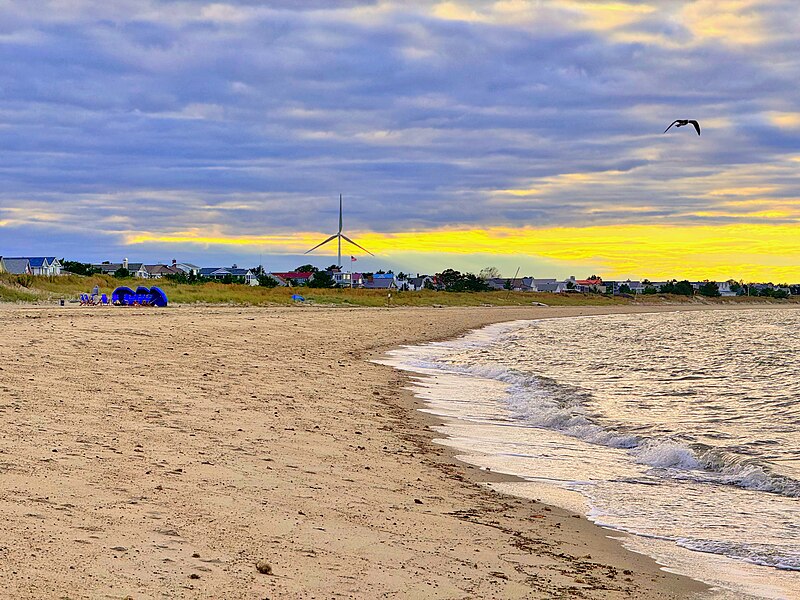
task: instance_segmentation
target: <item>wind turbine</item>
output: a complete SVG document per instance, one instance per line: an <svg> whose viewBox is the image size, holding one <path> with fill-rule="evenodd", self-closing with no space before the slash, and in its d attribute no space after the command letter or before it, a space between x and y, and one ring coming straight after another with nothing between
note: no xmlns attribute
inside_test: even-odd
<svg viewBox="0 0 800 600"><path fill-rule="evenodd" d="M342 239L348 242L373 256L375 255L352 240L342 233L343 226L342 209L342 194L340 194L339 219L339 227L338 232L304 253L304 254L308 254L320 247L335 239L338 239L338 258L337 265L341 270L341 251Z"/></svg>

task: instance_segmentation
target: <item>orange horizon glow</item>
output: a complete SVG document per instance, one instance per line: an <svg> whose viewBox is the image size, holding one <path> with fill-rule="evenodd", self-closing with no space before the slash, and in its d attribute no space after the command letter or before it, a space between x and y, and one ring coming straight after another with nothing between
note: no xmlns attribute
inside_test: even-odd
<svg viewBox="0 0 800 600"><path fill-rule="evenodd" d="M631 277L657 279L675 278L788 282L800 281L800 232L797 224L746 224L678 226L629 224L612 226L525 228L492 227L484 229L439 229L414 232L385 233L366 231L348 233L351 237L380 257L398 258L405 254L487 255L487 266L493 257L531 257L564 264L564 269L593 269L610 279ZM251 247L255 251L277 254L301 254L324 239L329 234L309 232L258 236L235 236L192 230L168 234L132 233L126 236L127 245L153 243ZM336 246L332 243L319 252L330 251Z"/></svg>

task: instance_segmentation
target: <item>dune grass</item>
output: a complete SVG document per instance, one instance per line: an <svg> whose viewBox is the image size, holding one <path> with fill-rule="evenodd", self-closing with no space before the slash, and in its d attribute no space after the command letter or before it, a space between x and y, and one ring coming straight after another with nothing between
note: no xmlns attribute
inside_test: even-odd
<svg viewBox="0 0 800 600"><path fill-rule="evenodd" d="M99 275L88 276L70 275L54 277L0 274L0 302L46 302L60 300L73 301L78 299L81 293L89 293L96 284L102 293L110 294L118 286L125 285L134 289L139 285L157 285L166 293L171 303L184 304L227 304L247 306L293 304L292 294L301 294L307 303L340 306L388 306L387 291L360 289L273 288L254 287L238 284L224 284L212 282L200 284L180 284L165 280L118 279L111 276ZM391 306L521 306L539 302L550 305L589 305L626 303L626 300L595 295L572 294L562 295L500 291L496 292L456 293L430 291L404 292L392 290Z"/></svg>
<svg viewBox="0 0 800 600"><path fill-rule="evenodd" d="M292 305L291 296L296 293L302 295L308 304L335 306L366 306L379 307L388 305L387 290L292 288L272 288L254 287L238 284L205 283L201 284L180 284L165 280L119 279L104 275L83 276L69 275L54 277L0 274L0 302L54 302L60 299L76 301L81 293L89 293L96 284L102 293L110 295L117 286L125 285L135 289L140 285L156 285L165 291L172 304L205 304L255 306ZM610 305L635 303L666 304L696 302L721 303L773 303L788 302L765 298L724 298L715 300L666 295L640 296L634 299L593 294L558 294L499 291L491 292L441 292L426 290L415 292L404 292L392 290L391 306L529 306L538 302L552 306Z"/></svg>

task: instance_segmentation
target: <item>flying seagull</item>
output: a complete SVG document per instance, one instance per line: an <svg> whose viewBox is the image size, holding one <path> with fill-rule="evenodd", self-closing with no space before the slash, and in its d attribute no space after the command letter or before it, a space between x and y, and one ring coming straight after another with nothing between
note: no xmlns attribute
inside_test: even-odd
<svg viewBox="0 0 800 600"><path fill-rule="evenodd" d="M680 119L682 120L676 120L663 132L666 133L674 124L676 127L680 127L692 124L697 132L698 136L700 135L700 127L698 121L694 120L686 120Z"/></svg>

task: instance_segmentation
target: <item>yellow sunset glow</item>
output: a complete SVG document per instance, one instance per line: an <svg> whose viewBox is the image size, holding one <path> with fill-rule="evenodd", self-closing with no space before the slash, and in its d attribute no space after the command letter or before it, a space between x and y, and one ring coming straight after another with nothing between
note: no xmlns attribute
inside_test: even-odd
<svg viewBox="0 0 800 600"><path fill-rule="evenodd" d="M656 225L631 225L584 227L530 228L447 229L386 234L373 232L353 232L352 237L376 254L389 258L409 253L436 254L486 254L488 265L494 256L535 257L574 266L596 265L607 278L635 276L656 279L676 277L724 280L730 278L753 280L800 281L800 237L796 224L736 224L684 226ZM152 242L186 244L250 246L260 251L276 253L301 253L328 236L318 233L270 236L246 236L204 235L199 232L186 232L172 235L134 234L126 238L129 244ZM331 253L335 246L331 244L327 253Z"/></svg>

